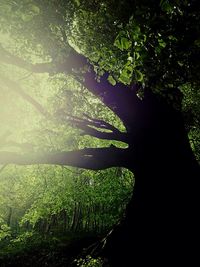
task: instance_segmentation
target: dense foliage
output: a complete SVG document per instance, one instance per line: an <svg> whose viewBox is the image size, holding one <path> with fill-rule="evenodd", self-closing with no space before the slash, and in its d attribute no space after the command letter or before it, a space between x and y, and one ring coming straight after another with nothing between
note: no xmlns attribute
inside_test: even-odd
<svg viewBox="0 0 200 267"><path fill-rule="evenodd" d="M116 90L116 99L121 88L131 92L136 91L137 99L142 101L150 93L156 94L164 103L183 115L185 127L196 159L200 162L200 107L199 77L200 65L198 59L200 55L200 14L198 8L198 1L163 0L159 1L149 0L98 1L74 0L69 1L61 0L0 0L0 7L0 165L0 240L0 247L3 255L26 248L30 242L37 243L50 239L50 244L62 242L62 235L69 239L79 235L101 235L106 232L123 217L126 206L132 195L134 180L131 173L118 163L104 166L106 159L100 155L93 167L77 162L56 163L50 158L50 154L62 155L66 151L84 151L85 147L99 148L108 148L114 158L114 150L131 147L130 138L136 138L136 147L141 141L144 147L148 142L148 137L140 133L149 131L147 120L151 121L151 117L146 118L146 113L138 109L133 115L129 104L122 95L120 103L105 101L107 91L99 93L85 87L83 76L94 67L95 79L109 88ZM101 259L86 258L77 260L77 266L101 266ZM154 128L149 138L156 141L160 128L152 123ZM69 60L73 55L85 63L78 66ZM158 173L161 161L156 162L152 159L149 164L153 164ZM67 167L65 165L81 167L95 170L106 169L102 171L96 171ZM177 139L177 134L162 126L167 135L173 133ZM168 143L163 139L163 159L165 152ZM9 163L22 164L36 164L33 166L9 165ZM122 138L127 132L128 140ZM84 156L92 157L88 151ZM47 162L41 158L46 154ZM140 164L140 150L137 154ZM135 157L128 154L129 160ZM146 150L141 148L141 154ZM105 169L113 166L117 168ZM132 166L128 168L133 172ZM160 123L159 117L156 122Z"/></svg>
<svg viewBox="0 0 200 267"><path fill-rule="evenodd" d="M0 167L0 201L1 227L0 235L1 257L5 257L6 254L19 253L19 251L39 245L45 239L52 244L61 242L62 238L73 239L79 235L101 235L111 228L114 223L118 222L123 213L125 207L131 194L133 181L132 175L125 170L120 168L96 172L57 166L38 166L28 167L10 166L5 164ZM110 145L112 141L103 141L86 136L80 136L80 131L72 127L66 116L70 113L79 116L84 112L91 114L96 117L104 118L118 127L123 127L118 119L98 101L78 85L73 79L59 75L53 78L43 75L26 78L27 74L20 71L16 68L12 69L8 66L5 71L14 78L21 81L17 91L15 87L6 88L2 86L1 91L1 121L4 126L1 130L1 150L24 153L36 151L56 151L68 149L82 148L87 145L91 146ZM94 103L98 107L94 110ZM13 41L8 37L9 42ZM41 93L40 88L44 88Z"/></svg>

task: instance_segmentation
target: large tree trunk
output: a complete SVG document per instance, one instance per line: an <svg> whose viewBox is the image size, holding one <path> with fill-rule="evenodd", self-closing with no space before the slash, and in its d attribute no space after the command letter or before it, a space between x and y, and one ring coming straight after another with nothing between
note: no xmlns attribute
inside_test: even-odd
<svg viewBox="0 0 200 267"><path fill-rule="evenodd" d="M198 259L197 246L199 238L199 222L198 218L199 206L199 195L198 191L199 167L195 160L189 145L181 114L158 98L150 94L144 101L143 109L135 125L139 124L137 135L134 133L134 144L130 148L130 157L134 155L133 159L134 165L133 171L135 176L135 185L132 198L128 205L125 217L119 226L107 237L107 241L104 252L111 262L111 266L164 266L167 264L181 266L184 262L188 266L195 266L191 263Z"/></svg>

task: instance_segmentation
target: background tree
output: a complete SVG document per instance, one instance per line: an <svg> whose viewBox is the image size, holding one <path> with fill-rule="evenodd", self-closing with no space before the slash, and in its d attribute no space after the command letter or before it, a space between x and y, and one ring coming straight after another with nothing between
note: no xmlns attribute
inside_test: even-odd
<svg viewBox="0 0 200 267"><path fill-rule="evenodd" d="M100 139L121 141L128 145L124 148L112 144L106 147L87 148L71 151L40 151L40 153L18 154L9 151L0 153L0 163L5 164L9 163L20 164L50 164L67 165L96 170L112 167L124 167L134 172L135 182L132 198L128 206L126 216L122 223L107 239L107 253L114 266L127 266L130 260L142 263L143 259L155 264L174 261L178 263L197 259L197 253L193 238L198 239L198 187L199 167L191 150L187 134L192 137L192 145L196 153L198 149L199 117L198 101L199 97L199 78L197 74L199 70L199 25L198 2L194 1L107 1L90 2L82 1L27 1L3 2L2 7L3 12L1 20L2 29L12 34L18 46L14 49L5 43L1 49L1 61L5 64L12 64L33 73L48 73L52 76L65 72L79 82L116 114L123 123L124 129L120 129L101 119L97 119L87 114L81 117L74 114L70 115L60 111L55 115L61 120L67 120L86 134ZM8 79L2 78L5 86L10 87ZM132 249L136 257L132 260ZM133 245L127 245L130 239Z"/></svg>

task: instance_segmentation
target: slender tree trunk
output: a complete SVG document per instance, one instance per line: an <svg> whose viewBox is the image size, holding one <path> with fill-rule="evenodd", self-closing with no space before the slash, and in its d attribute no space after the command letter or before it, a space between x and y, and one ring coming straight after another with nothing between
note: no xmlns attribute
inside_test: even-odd
<svg viewBox="0 0 200 267"><path fill-rule="evenodd" d="M13 211L12 207L9 207L8 215L7 220L7 225L10 226L11 226L12 215Z"/></svg>
<svg viewBox="0 0 200 267"><path fill-rule="evenodd" d="M62 229L63 233L67 230L68 226L67 227L68 223L68 215L66 210L64 209L63 209L60 214L60 216L62 223Z"/></svg>
<svg viewBox="0 0 200 267"><path fill-rule="evenodd" d="M83 227L82 222L82 208L80 202L78 202L77 209L76 217L75 232L81 231Z"/></svg>
<svg viewBox="0 0 200 267"><path fill-rule="evenodd" d="M71 227L71 229L69 230L74 231L76 223L76 219L77 209L77 204L75 201L74 206L73 214L72 221L70 229Z"/></svg>
<svg viewBox="0 0 200 267"><path fill-rule="evenodd" d="M86 232L90 232L91 228L91 206L90 208L91 204L87 205L89 206L85 206L87 207L86 212L86 217L85 230Z"/></svg>

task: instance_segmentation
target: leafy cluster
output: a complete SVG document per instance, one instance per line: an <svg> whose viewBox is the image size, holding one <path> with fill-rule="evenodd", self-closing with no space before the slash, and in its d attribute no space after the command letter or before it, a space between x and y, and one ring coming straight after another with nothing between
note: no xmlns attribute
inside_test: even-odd
<svg viewBox="0 0 200 267"><path fill-rule="evenodd" d="M10 228L4 221L1 217L0 220L0 241L5 239L6 238L10 237L11 233Z"/></svg>
<svg viewBox="0 0 200 267"><path fill-rule="evenodd" d="M82 258L75 260L77 266L82 267L101 267L103 266L103 262L101 258L96 258L98 259L93 258L89 255L84 259Z"/></svg>

